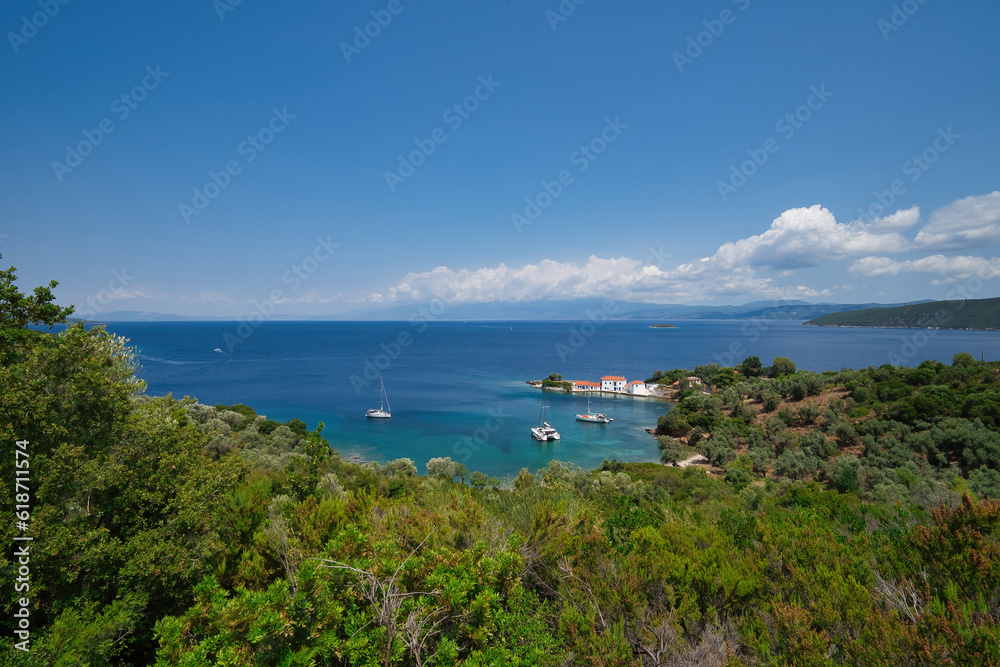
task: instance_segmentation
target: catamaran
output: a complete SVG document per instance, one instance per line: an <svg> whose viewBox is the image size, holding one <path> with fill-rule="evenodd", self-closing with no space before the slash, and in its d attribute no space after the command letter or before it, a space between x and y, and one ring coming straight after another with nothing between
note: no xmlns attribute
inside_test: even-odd
<svg viewBox="0 0 1000 667"><path fill-rule="evenodd" d="M391 410L381 376L380 377L380 381L382 401L381 405L379 409L369 409L365 415L369 418L391 418Z"/></svg>
<svg viewBox="0 0 1000 667"><path fill-rule="evenodd" d="M534 439L543 442L560 439L559 433L545 421L543 421L544 410L546 409L544 391L543 389L543 399L542 406L540 410L539 423L537 427L532 427L531 432Z"/></svg>
<svg viewBox="0 0 1000 667"><path fill-rule="evenodd" d="M595 413L591 412L590 403L590 397L588 393L588 406L586 414L577 414L576 419L580 421L598 423L608 423L614 420L608 417L603 413Z"/></svg>

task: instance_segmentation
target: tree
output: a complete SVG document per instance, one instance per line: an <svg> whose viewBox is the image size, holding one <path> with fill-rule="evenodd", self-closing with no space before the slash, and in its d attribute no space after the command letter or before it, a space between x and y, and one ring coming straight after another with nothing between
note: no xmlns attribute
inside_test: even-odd
<svg viewBox="0 0 1000 667"><path fill-rule="evenodd" d="M736 377L733 368L729 367L717 369L711 376L710 379L711 384L719 388L726 388L736 383Z"/></svg>
<svg viewBox="0 0 1000 667"><path fill-rule="evenodd" d="M984 467L981 467L972 471L969 476L969 488L981 499L987 499L1000 500L1000 471L995 470Z"/></svg>
<svg viewBox="0 0 1000 667"><path fill-rule="evenodd" d="M747 356L741 363L736 366L736 370L745 377L757 377L763 374L762 362L758 356Z"/></svg>
<svg viewBox="0 0 1000 667"><path fill-rule="evenodd" d="M976 364L976 359L970 354L966 352L962 352L954 355L952 361L952 365L955 367L968 367Z"/></svg>
<svg viewBox="0 0 1000 667"><path fill-rule="evenodd" d="M392 477L415 477L417 474L417 469L415 464L412 459L406 458L400 458L387 463L385 467L386 474Z"/></svg>
<svg viewBox="0 0 1000 667"><path fill-rule="evenodd" d="M72 307L63 308L53 304L55 298L51 291L59 285L56 281L50 281L49 285L36 287L31 295L23 295L15 284L17 279L15 267L11 266L6 270L0 270L0 364L7 365L14 359L14 348L32 337L35 334L26 328L30 325L43 325L51 327L57 324L64 324L68 315L74 311Z"/></svg>
<svg viewBox="0 0 1000 667"><path fill-rule="evenodd" d="M478 471L472 473L470 480L470 485L477 490L481 490L489 484L489 479L485 474Z"/></svg>
<svg viewBox="0 0 1000 667"><path fill-rule="evenodd" d="M522 468L513 483L515 489L520 490L525 490L534 486L535 484L535 478L526 468Z"/></svg>
<svg viewBox="0 0 1000 667"><path fill-rule="evenodd" d="M802 378L796 377L791 379L787 386L788 395L795 401L800 401L805 398L808 392L807 386L805 382Z"/></svg>
<svg viewBox="0 0 1000 667"><path fill-rule="evenodd" d="M453 461L449 456L442 458L433 458L426 463L429 476L442 479L452 480L455 476L461 477L462 481L468 476L468 471L464 464Z"/></svg>
<svg viewBox="0 0 1000 667"><path fill-rule="evenodd" d="M658 436L658 445L661 452L661 463L673 465L683 458L685 452L682 443L676 439L663 436Z"/></svg>
<svg viewBox="0 0 1000 667"><path fill-rule="evenodd" d="M767 370L767 373L769 377L775 378L793 374L796 372L796 366L794 362L784 357L774 357L772 364Z"/></svg>

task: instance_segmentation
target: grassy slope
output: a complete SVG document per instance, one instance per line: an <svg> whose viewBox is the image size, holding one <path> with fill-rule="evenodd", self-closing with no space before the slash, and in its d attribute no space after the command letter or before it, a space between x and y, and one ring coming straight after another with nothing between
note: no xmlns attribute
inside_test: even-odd
<svg viewBox="0 0 1000 667"><path fill-rule="evenodd" d="M945 301L941 301L890 308L879 308L829 314L810 320L805 324L821 326L850 326L924 328L929 327L975 329L1000 329L1000 298L989 299Z"/></svg>

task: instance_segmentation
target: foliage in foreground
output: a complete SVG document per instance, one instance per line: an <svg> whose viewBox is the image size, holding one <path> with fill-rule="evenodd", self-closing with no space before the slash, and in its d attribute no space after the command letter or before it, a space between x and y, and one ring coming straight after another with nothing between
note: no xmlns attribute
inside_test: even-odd
<svg viewBox="0 0 1000 667"><path fill-rule="evenodd" d="M0 439L30 439L32 483L31 654L15 651L9 630L0 644L0 665L577 665L998 664L1000 600L1000 503L961 494L964 468L937 495L880 497L867 488L839 489L830 474L713 477L700 470L610 461L592 473L558 462L506 484L477 477L472 488L452 479L465 473L445 458L435 462L433 477L419 478L412 460L360 466L340 458L320 434L295 420L278 425L244 406L204 406L191 399L143 397L128 346L103 331L75 326L58 335L7 335L0 377ZM735 449L743 437L730 415L682 405L685 419L708 414L709 443L729 425ZM5 543L16 533L9 503L0 512ZM17 564L7 551L0 562L6 581L12 581ZM966 451L937 445L947 468ZM992 471L986 434L980 468ZM4 587L5 609L14 608L13 587ZM7 464L2 483L12 489L14 472ZM996 434L996 425L980 420L984 433Z"/></svg>

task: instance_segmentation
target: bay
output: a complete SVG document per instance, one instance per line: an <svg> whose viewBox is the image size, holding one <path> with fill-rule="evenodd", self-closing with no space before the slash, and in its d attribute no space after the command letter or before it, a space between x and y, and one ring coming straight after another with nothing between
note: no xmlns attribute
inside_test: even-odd
<svg viewBox="0 0 1000 667"><path fill-rule="evenodd" d="M624 461L657 461L656 440L645 432L671 405L655 399L614 396L593 396L591 406L616 420L606 425L577 422L573 415L586 409L586 397L546 392L546 420L560 431L560 442L541 444L531 439L530 428L538 423L542 394L524 382L560 372L568 380L597 379L605 374L643 380L657 369L688 368L712 362L730 365L755 354L767 365L776 355L790 358L802 369L824 371L901 362L914 366L926 358L949 362L958 351L998 359L999 332L806 327L797 321L677 321L677 328L651 328L648 322L265 322L255 327L232 322L125 322L106 325L109 331L127 337L138 352L141 376L152 395L190 396L210 405L244 403L275 420L302 419L313 429L322 420L326 439L343 455L383 462L400 457L412 458L422 471L429 458L448 456L490 476L508 477L525 467L533 471L558 458L591 470L608 457ZM365 410L379 405L378 374L383 375L393 414L390 420L367 420Z"/></svg>

